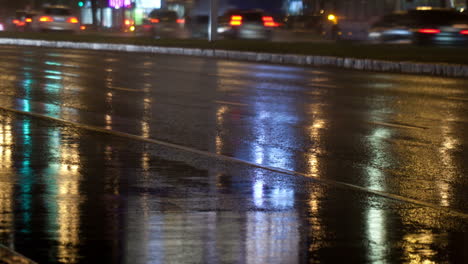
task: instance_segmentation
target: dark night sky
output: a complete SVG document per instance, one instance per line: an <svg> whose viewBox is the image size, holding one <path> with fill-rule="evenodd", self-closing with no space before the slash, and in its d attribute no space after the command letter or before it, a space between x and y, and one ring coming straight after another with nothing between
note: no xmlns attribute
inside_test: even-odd
<svg viewBox="0 0 468 264"><path fill-rule="evenodd" d="M271 13L281 13L281 10L283 3L284 0L229 0L230 4L233 6L243 9L258 8L262 9Z"/></svg>

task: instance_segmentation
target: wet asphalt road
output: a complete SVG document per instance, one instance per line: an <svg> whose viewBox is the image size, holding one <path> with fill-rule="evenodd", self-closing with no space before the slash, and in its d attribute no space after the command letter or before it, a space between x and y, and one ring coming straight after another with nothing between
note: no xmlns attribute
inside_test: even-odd
<svg viewBox="0 0 468 264"><path fill-rule="evenodd" d="M369 263L468 263L468 197L467 193L468 80L405 75L359 72L321 68L303 68L186 57L0 46L0 242L41 263Z"/></svg>

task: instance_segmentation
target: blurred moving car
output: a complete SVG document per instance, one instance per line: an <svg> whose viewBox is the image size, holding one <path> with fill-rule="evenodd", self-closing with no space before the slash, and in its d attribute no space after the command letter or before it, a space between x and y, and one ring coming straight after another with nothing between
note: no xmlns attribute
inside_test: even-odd
<svg viewBox="0 0 468 264"><path fill-rule="evenodd" d="M14 17L10 19L9 25L5 25L5 29L9 31L18 31L22 32L31 30L31 24L36 14L34 11L18 10L17 10Z"/></svg>
<svg viewBox="0 0 468 264"><path fill-rule="evenodd" d="M383 17L378 21L372 25L369 31L369 40L373 42L382 43L388 43L397 42L421 44L452 45L459 45L468 44L468 16L453 9L431 8L426 7L404 12L390 14Z"/></svg>
<svg viewBox="0 0 468 264"><path fill-rule="evenodd" d="M71 9L65 6L59 5L53 5L49 6L45 6L37 15L33 20L31 26L34 31L59 31L78 32L80 29L80 23L77 17L73 15L73 13Z"/></svg>
<svg viewBox="0 0 468 264"><path fill-rule="evenodd" d="M291 30L295 32L306 32L312 34L321 35L329 39L338 39L340 32L338 21L338 17L333 14L329 14L321 13L323 14L307 15L292 15L284 17L284 24L286 29Z"/></svg>
<svg viewBox="0 0 468 264"><path fill-rule="evenodd" d="M179 18L177 12L169 10L154 9L156 10L151 11L147 18L144 21L143 27L147 35L154 37L160 38L167 37L175 37L179 36L183 27L185 23L185 19Z"/></svg>
<svg viewBox="0 0 468 264"><path fill-rule="evenodd" d="M269 40L272 38L273 30L281 25L276 22L273 17L268 15L262 11L252 10L243 11L237 10L232 10L227 12L219 18L218 32L220 36L232 39L260 39Z"/></svg>

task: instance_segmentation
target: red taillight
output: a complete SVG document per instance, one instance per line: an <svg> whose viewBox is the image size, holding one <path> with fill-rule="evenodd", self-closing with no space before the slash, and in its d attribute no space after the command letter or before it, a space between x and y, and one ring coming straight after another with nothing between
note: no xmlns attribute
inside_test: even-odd
<svg viewBox="0 0 468 264"><path fill-rule="evenodd" d="M243 20L242 16L236 15L232 16L231 15L230 25L233 26L238 26L242 25L242 18Z"/></svg>
<svg viewBox="0 0 468 264"><path fill-rule="evenodd" d="M75 17L71 17L67 19L67 22L70 23L75 24L79 23L79 20Z"/></svg>
<svg viewBox="0 0 468 264"><path fill-rule="evenodd" d="M437 29L421 29L417 32L427 34L437 34L441 32L441 30Z"/></svg>
<svg viewBox="0 0 468 264"><path fill-rule="evenodd" d="M185 19L177 19L177 23L180 24L184 24L185 23Z"/></svg>
<svg viewBox="0 0 468 264"><path fill-rule="evenodd" d="M52 22L54 21L52 17L48 16L43 16L39 18L39 21L42 22Z"/></svg>
<svg viewBox="0 0 468 264"><path fill-rule="evenodd" d="M86 26L82 25L81 27L80 25L80 30L84 30L82 31L86 30Z"/></svg>
<svg viewBox="0 0 468 264"><path fill-rule="evenodd" d="M11 22L14 22L12 23L18 26L25 26L25 22L21 21L17 19L15 19Z"/></svg>
<svg viewBox="0 0 468 264"><path fill-rule="evenodd" d="M269 16L265 16L263 17L262 18L263 22L265 27L277 27L280 25L274 21L273 17Z"/></svg>
<svg viewBox="0 0 468 264"><path fill-rule="evenodd" d="M31 23L32 22L32 18L26 18L25 21L27 23Z"/></svg>
<svg viewBox="0 0 468 264"><path fill-rule="evenodd" d="M156 18L154 18L150 19L150 22L153 23L159 23L160 21L160 20Z"/></svg>
<svg viewBox="0 0 468 264"><path fill-rule="evenodd" d="M278 23L274 22L264 22L264 26L267 27L278 27L279 25Z"/></svg>
<svg viewBox="0 0 468 264"><path fill-rule="evenodd" d="M464 35L468 35L468 30L464 30L460 31L460 34Z"/></svg>

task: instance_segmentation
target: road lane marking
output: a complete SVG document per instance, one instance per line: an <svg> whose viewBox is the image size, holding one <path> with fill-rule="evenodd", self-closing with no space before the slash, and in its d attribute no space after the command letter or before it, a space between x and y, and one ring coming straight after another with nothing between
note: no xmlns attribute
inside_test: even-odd
<svg viewBox="0 0 468 264"><path fill-rule="evenodd" d="M223 101L219 101L218 100L214 101L215 103L222 104L237 106L248 106L247 104L234 102Z"/></svg>
<svg viewBox="0 0 468 264"><path fill-rule="evenodd" d="M338 86L330 84L318 83L310 83L309 86L323 88L338 88Z"/></svg>
<svg viewBox="0 0 468 264"><path fill-rule="evenodd" d="M398 128L415 129L428 129L430 128L420 126L416 126L403 124L391 123L383 122L373 121L369 121L366 123L377 125L392 127Z"/></svg>
<svg viewBox="0 0 468 264"><path fill-rule="evenodd" d="M456 100L468 101L468 98L464 97L446 97L447 99Z"/></svg>
<svg viewBox="0 0 468 264"><path fill-rule="evenodd" d="M133 92L143 92L146 90L142 89L136 89L126 88L114 86L108 86L109 89L116 90L126 91Z"/></svg>
<svg viewBox="0 0 468 264"><path fill-rule="evenodd" d="M5 246L0 244L0 263L5 263L26 264L37 264L37 263L17 252L16 251Z"/></svg>
<svg viewBox="0 0 468 264"><path fill-rule="evenodd" d="M468 220L468 213L464 213L451 208L446 207L395 194L372 189L344 182L320 178L314 177L308 174L259 164L250 162L236 158L218 154L163 141L117 131L111 130L101 127L83 124L32 112L28 112L6 107L0 106L0 110L2 110L46 120L50 120L61 123L67 124L78 128L110 135L163 146L209 157L225 161L238 163L256 168L267 170L272 172L294 176L301 176L314 182L344 189L348 189L367 193L401 202L413 204L418 206L431 208L443 212L452 216L459 217Z"/></svg>

